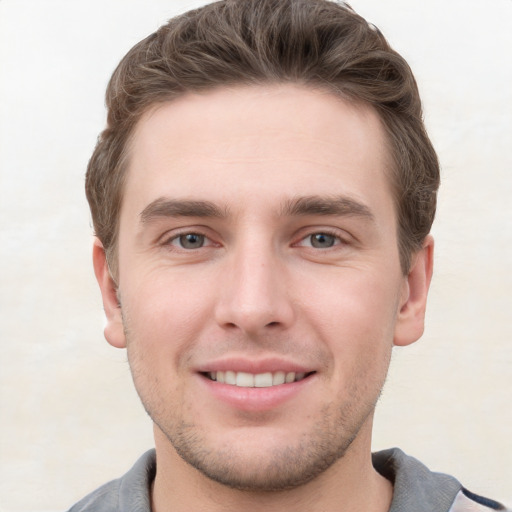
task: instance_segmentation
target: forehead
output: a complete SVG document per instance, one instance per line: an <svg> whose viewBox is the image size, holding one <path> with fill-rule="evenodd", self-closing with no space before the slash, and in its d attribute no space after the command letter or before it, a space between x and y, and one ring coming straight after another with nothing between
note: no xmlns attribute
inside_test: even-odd
<svg viewBox="0 0 512 512"><path fill-rule="evenodd" d="M219 201L234 207L247 205L246 200L254 202L258 199L266 203L304 195L348 194L362 200L375 188L391 197L386 171L389 159L384 132L378 114L369 106L349 102L329 92L291 85L222 88L202 94L190 94L150 109L137 124L129 149L127 177L123 205L128 201L139 213L152 201L162 196Z"/></svg>

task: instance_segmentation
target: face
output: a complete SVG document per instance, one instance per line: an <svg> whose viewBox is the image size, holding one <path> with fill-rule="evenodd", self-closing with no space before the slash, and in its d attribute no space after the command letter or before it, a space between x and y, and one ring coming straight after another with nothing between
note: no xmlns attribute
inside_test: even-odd
<svg viewBox="0 0 512 512"><path fill-rule="evenodd" d="M368 107L352 105L328 93L285 85L226 89L181 98L151 110L139 121L130 150L130 161L120 218L118 291L117 296L99 244L95 248L95 269L102 289L108 320L105 337L115 346L126 346L135 386L159 434L179 463L188 463L213 480L241 489L279 489L297 486L320 475L358 445L369 448L372 413L386 375L393 342L406 345L421 335L431 249L421 252L409 276L402 275L399 262L395 209L387 177L388 159L383 129L375 112Z"/></svg>

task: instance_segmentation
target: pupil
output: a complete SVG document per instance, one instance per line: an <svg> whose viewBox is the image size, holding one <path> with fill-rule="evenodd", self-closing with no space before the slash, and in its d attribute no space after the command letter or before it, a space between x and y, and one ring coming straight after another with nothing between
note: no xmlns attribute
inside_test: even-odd
<svg viewBox="0 0 512 512"><path fill-rule="evenodd" d="M331 235L323 233L318 233L311 236L311 243L313 247L318 248L326 248L334 246L335 237Z"/></svg>
<svg viewBox="0 0 512 512"><path fill-rule="evenodd" d="M180 235L180 243L184 248L193 249L202 247L204 240L204 236L202 235L191 233L193 234Z"/></svg>

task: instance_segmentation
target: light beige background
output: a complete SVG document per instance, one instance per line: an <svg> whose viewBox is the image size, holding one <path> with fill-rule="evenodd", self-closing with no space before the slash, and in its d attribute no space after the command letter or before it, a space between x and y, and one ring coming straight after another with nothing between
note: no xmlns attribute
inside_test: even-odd
<svg viewBox="0 0 512 512"><path fill-rule="evenodd" d="M102 337L103 313L90 262L91 228L83 188L85 166L104 121L103 92L115 64L131 46L177 12L202 2L159 0L0 0L0 345L0 511L62 511L91 489L123 473L152 442L151 426L133 390L124 353L108 346ZM424 461L433 469L454 474L471 490L512 503L512 157L512 0L447 0L353 0L354 7L378 26L413 66L424 98L427 124L443 165L443 181L434 233L437 241L436 272L432 288L426 335L417 345L396 351L390 377L377 413L374 449L397 445Z"/></svg>

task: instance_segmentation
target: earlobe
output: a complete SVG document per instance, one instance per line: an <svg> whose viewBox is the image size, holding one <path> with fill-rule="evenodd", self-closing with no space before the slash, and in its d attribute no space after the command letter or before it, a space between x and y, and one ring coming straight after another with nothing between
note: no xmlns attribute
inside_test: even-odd
<svg viewBox="0 0 512 512"><path fill-rule="evenodd" d="M126 343L122 319L121 307L118 299L117 286L111 275L108 265L104 248L100 240L95 238L93 249L93 264L96 278L100 288L107 323L104 332L106 340L113 346L119 348L126 348Z"/></svg>
<svg viewBox="0 0 512 512"><path fill-rule="evenodd" d="M428 234L421 249L413 255L412 265L404 284L404 290L400 305L395 329L394 344L398 346L403 346L408 345L418 340L424 332L424 320L426 308L427 297L433 271L433 263L434 241L431 235Z"/></svg>

